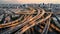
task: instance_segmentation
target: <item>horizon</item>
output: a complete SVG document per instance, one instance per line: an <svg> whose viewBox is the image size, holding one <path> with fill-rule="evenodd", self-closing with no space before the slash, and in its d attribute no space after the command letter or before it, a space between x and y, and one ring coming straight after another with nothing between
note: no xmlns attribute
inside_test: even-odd
<svg viewBox="0 0 60 34"><path fill-rule="evenodd" d="M56 0L0 0L0 4L38 4L43 3L48 4L49 3L56 4L60 4L60 1L59 3L60 0L58 1Z"/></svg>

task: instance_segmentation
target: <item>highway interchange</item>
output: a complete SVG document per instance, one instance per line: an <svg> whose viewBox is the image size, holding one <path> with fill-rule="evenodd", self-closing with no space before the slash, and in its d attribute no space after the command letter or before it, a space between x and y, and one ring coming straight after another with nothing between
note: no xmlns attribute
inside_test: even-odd
<svg viewBox="0 0 60 34"><path fill-rule="evenodd" d="M1 24L0 25L0 29L3 28L8 28L4 31L6 32L2 31L0 34L34 34L35 33L34 30L36 30L36 31L41 33L42 34L48 34L48 31L52 32L55 31L60 32L60 27L58 27L54 24L55 23L50 21L53 20L52 15L54 15L53 12L46 12L44 9L40 8L35 8L29 7L28 6L29 10L23 11L19 10L14 12L14 14L22 15L19 17L19 18L13 21L7 23ZM31 33L31 31L32 31L32 32Z"/></svg>

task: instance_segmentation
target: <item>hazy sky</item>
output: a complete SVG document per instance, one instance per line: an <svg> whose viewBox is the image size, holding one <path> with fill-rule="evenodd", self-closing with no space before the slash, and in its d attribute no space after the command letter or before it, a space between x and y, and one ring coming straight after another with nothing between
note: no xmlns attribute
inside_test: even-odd
<svg viewBox="0 0 60 34"><path fill-rule="evenodd" d="M5 3L11 3L15 4L18 3L16 4L20 3L23 4L21 3L25 4L28 3L26 4L30 3L28 4L35 3L49 3L60 4L60 0L0 0L0 5L1 3L5 4L3 3L7 4Z"/></svg>

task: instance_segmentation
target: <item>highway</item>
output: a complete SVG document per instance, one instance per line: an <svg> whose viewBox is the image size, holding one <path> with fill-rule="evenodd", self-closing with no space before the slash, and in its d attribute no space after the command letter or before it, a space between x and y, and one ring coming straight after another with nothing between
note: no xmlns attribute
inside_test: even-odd
<svg viewBox="0 0 60 34"><path fill-rule="evenodd" d="M34 32L34 29L42 34L47 34L49 30L51 32L53 31L53 28L56 31L60 32L60 29L59 28L55 26L55 24L51 22L51 19L54 19L52 17L53 12L46 12L44 9L41 8L32 8L32 7L29 7L30 10L29 11L20 11L20 12L18 11L18 12L15 12L15 14L18 14L22 16L18 19L14 21L5 24L0 24L0 28L6 28L6 27L9 27L10 28L5 31L5 32L2 33L2 32L0 34L23 34L23 33L31 34L31 30L33 34L36 32ZM30 11L30 10L32 10Z"/></svg>

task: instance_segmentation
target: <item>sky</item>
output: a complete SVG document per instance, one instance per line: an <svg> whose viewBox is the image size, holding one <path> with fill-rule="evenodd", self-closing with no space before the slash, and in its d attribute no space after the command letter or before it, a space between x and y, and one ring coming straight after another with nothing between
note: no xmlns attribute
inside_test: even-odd
<svg viewBox="0 0 60 34"><path fill-rule="evenodd" d="M51 3L56 4L60 4L60 0L0 0L0 4L9 4L7 3L12 4L30 4L33 3L31 4L35 3L37 4L42 3L46 3L44 4Z"/></svg>

